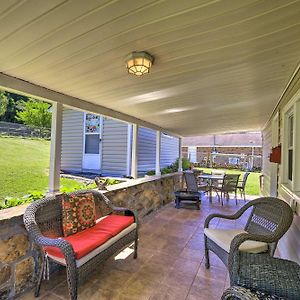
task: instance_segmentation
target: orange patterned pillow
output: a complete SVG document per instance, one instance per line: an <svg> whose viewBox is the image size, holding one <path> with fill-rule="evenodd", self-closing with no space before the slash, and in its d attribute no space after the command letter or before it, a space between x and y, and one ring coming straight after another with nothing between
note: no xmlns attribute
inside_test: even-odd
<svg viewBox="0 0 300 300"><path fill-rule="evenodd" d="M82 194L75 195L77 194L70 195L62 194L62 203L63 221L62 219L63 227L63 232L65 237L69 236L78 232L82 231L95 225L96 223L96 212L94 198L92 193L86 193Z"/></svg>

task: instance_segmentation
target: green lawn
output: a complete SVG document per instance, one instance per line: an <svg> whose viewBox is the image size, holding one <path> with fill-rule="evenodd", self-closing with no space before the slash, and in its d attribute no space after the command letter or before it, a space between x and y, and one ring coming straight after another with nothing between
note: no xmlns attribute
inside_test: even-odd
<svg viewBox="0 0 300 300"><path fill-rule="evenodd" d="M247 180L245 191L247 195L259 195L260 193L259 182L259 178L261 174L262 173L255 172L251 172ZM241 174L240 179L241 179L244 172L238 170L234 170L222 169L223 170L227 173L230 174ZM219 170L221 169L202 168L197 168L203 170L206 172L210 172L213 170Z"/></svg>
<svg viewBox="0 0 300 300"><path fill-rule="evenodd" d="M47 192L50 154L50 142L48 141L35 139L28 139L12 137L0 137L0 202L2 202L5 197L20 197L29 194L34 191L43 192ZM79 189L83 184L74 180L62 178L61 181L61 185L69 189Z"/></svg>

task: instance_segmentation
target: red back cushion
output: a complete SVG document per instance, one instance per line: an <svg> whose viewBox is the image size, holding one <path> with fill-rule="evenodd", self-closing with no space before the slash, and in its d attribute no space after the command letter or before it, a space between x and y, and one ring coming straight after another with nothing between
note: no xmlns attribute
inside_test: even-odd
<svg viewBox="0 0 300 300"><path fill-rule="evenodd" d="M63 216L63 232L65 237L66 237L84 230L93 226L96 224L96 212L94 198L92 193L86 193L82 194L75 195L77 194L69 195L65 194L61 195L62 206Z"/></svg>

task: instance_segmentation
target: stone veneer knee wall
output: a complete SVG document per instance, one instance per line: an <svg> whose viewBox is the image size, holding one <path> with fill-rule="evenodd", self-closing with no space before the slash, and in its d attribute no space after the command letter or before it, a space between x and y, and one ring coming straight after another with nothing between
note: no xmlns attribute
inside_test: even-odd
<svg viewBox="0 0 300 300"><path fill-rule="evenodd" d="M36 281L39 268L40 256L40 251L32 242L28 237L27 232L23 224L23 214L27 205L21 206L0 211L0 299L12 299L19 294L26 290L31 289ZM133 180L108 187L106 194L116 206L121 206L130 208L138 211L139 216L143 217L148 214L166 204L174 200L174 190L180 188L181 184L181 180L180 175L176 173L158 177L154 176Z"/></svg>

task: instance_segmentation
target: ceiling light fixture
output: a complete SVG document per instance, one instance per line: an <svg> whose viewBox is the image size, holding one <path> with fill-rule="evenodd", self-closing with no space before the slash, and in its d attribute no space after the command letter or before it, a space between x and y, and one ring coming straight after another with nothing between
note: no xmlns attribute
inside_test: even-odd
<svg viewBox="0 0 300 300"><path fill-rule="evenodd" d="M149 53L145 52L137 52L137 51L129 54L126 58L126 66L129 74L132 74L137 76L141 76L147 73L149 73L150 67L152 66L154 59Z"/></svg>

